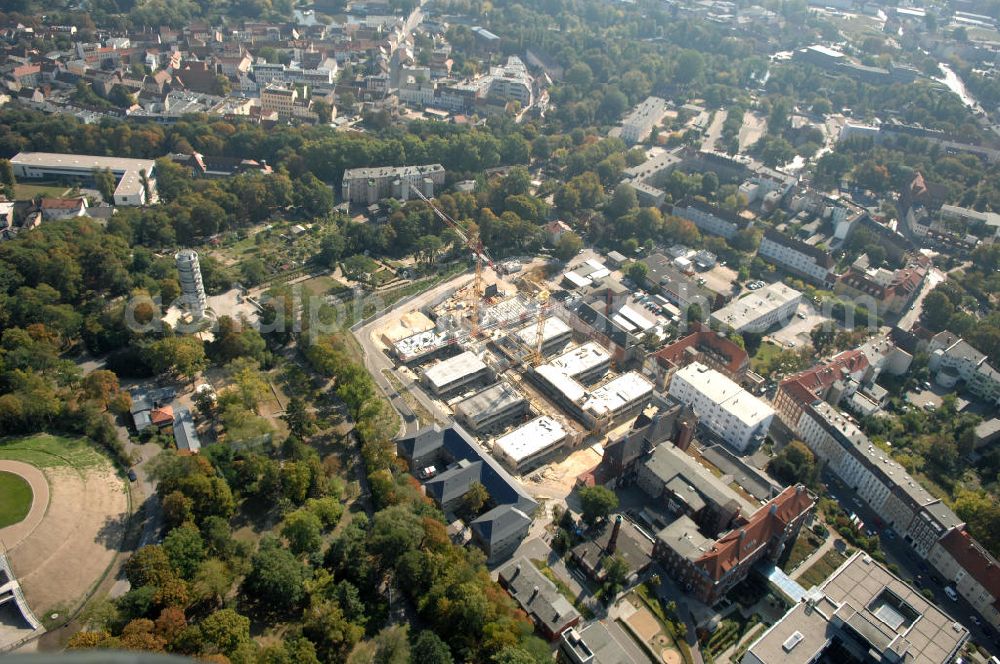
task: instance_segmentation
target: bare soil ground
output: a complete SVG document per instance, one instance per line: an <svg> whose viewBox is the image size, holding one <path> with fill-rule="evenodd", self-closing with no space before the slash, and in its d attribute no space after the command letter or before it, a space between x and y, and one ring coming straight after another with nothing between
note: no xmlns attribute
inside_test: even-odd
<svg viewBox="0 0 1000 664"><path fill-rule="evenodd" d="M128 517L128 500L122 479L117 476L109 462L98 466L80 470L63 466L44 468L49 490L48 509L40 523L9 552L9 559L29 604L42 621L52 612L71 611L103 575L113 561L121 545Z"/></svg>

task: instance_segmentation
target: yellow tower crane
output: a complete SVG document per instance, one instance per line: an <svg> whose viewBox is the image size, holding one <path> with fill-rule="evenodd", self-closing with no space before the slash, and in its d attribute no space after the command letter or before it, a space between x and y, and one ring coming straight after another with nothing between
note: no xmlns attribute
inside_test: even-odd
<svg viewBox="0 0 1000 664"><path fill-rule="evenodd" d="M471 337L477 337L480 331L479 310L480 301L484 294L483 281L483 262L485 261L489 267L494 268L494 263L477 234L473 233L467 233L460 225L428 199L417 187L411 187L410 191L429 206L436 215L440 219L457 234L467 249L471 251L475 258L475 278L471 293L470 307L471 311Z"/></svg>
<svg viewBox="0 0 1000 664"><path fill-rule="evenodd" d="M544 359L542 351L544 339L544 334L546 315L550 293L547 289L543 288L536 294L536 300L538 303L538 316L535 343L533 349L532 366L537 366L542 363Z"/></svg>

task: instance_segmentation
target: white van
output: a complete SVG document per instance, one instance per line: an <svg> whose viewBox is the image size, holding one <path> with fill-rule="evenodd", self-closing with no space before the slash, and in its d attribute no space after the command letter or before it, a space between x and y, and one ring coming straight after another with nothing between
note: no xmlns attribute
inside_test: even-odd
<svg viewBox="0 0 1000 664"><path fill-rule="evenodd" d="M951 586L946 586L944 589L945 594L953 601L958 601L958 595L955 589Z"/></svg>

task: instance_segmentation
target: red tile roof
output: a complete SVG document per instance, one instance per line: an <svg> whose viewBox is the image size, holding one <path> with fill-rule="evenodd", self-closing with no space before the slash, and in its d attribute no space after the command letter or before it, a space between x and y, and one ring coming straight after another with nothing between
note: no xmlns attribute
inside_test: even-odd
<svg viewBox="0 0 1000 664"><path fill-rule="evenodd" d="M993 596L993 605L1000 609L1000 562L987 552L967 531L953 528L944 535L939 542L940 546L951 555L954 560L971 576Z"/></svg>
<svg viewBox="0 0 1000 664"><path fill-rule="evenodd" d="M754 513L746 524L733 530L715 542L712 550L704 554L694 564L703 569L713 581L719 581L725 573L732 569L761 546L767 546L774 537L782 532L787 525L813 507L814 499L802 485L789 487Z"/></svg>
<svg viewBox="0 0 1000 664"><path fill-rule="evenodd" d="M842 352L826 363L817 365L803 372L782 381L781 388L803 403L810 403L819 398L837 381L849 375L865 371L869 366L869 361L862 351L856 349ZM797 389L793 384L797 384L802 389Z"/></svg>
<svg viewBox="0 0 1000 664"><path fill-rule="evenodd" d="M709 329L701 329L657 351L655 355L659 364L666 364L679 365L687 349L693 347L698 350L707 348L722 360L727 372L733 375L739 374L748 364L749 358L745 350L731 340Z"/></svg>
<svg viewBox="0 0 1000 664"><path fill-rule="evenodd" d="M66 210L80 209L84 204L86 199L80 198L57 199L55 198L43 198L41 201L41 208L46 209L68 209Z"/></svg>

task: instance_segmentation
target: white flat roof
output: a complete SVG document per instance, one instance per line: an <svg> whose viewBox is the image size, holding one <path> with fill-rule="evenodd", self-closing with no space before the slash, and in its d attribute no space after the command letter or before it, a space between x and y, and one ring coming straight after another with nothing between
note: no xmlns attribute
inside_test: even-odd
<svg viewBox="0 0 1000 664"><path fill-rule="evenodd" d="M648 397L653 391L653 383L637 372L631 371L618 377L593 391L582 407L597 416L601 416L614 411Z"/></svg>
<svg viewBox="0 0 1000 664"><path fill-rule="evenodd" d="M617 323L627 331L632 332L636 331L638 328L626 318L620 314L615 314L610 318Z"/></svg>
<svg viewBox="0 0 1000 664"><path fill-rule="evenodd" d="M597 367L604 363L610 362L611 357L607 350L595 342L591 341L570 350L560 355L551 361L549 365L570 377L574 377Z"/></svg>
<svg viewBox="0 0 1000 664"><path fill-rule="evenodd" d="M768 404L749 393L725 375L698 362L693 362L675 373L674 379L680 376L709 400L717 404L730 415L751 427L774 415L774 411Z"/></svg>
<svg viewBox="0 0 1000 664"><path fill-rule="evenodd" d="M656 324L628 305L623 305L619 311L620 315L626 318L644 331L651 329Z"/></svg>
<svg viewBox="0 0 1000 664"><path fill-rule="evenodd" d="M792 301L801 298L800 292L780 282L775 282L753 292L747 296L732 302L712 314L712 318L725 324L737 330L756 321L767 314L782 307Z"/></svg>
<svg viewBox="0 0 1000 664"><path fill-rule="evenodd" d="M78 170L88 175L95 170L109 169L120 178L115 190L114 194L135 194L142 190L142 184L139 172L144 169L148 175L154 174L155 160L143 159L41 152L20 152L10 160L12 164L33 168L66 169Z"/></svg>
<svg viewBox="0 0 1000 664"><path fill-rule="evenodd" d="M575 286L578 287L583 287L591 284L591 280L578 274L574 271L567 271L563 276Z"/></svg>
<svg viewBox="0 0 1000 664"><path fill-rule="evenodd" d="M433 385L440 387L446 386L464 377L486 369L486 364L471 351L466 351L458 355L438 363L425 370L424 375Z"/></svg>
<svg viewBox="0 0 1000 664"><path fill-rule="evenodd" d="M567 375L561 370L550 365L541 365L536 368L536 372L569 400L574 403L579 403L586 395L586 391L584 387Z"/></svg>
<svg viewBox="0 0 1000 664"><path fill-rule="evenodd" d="M543 343L559 336L570 332L571 328L564 322L556 316L550 316L545 319L543 330ZM535 323L522 328L516 332L522 342L533 347L536 341L537 327Z"/></svg>
<svg viewBox="0 0 1000 664"><path fill-rule="evenodd" d="M529 422L509 433L496 439L495 446L507 457L517 463L562 442L568 434L560 423L548 416L541 416Z"/></svg>

